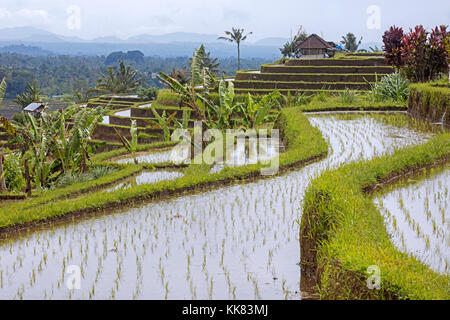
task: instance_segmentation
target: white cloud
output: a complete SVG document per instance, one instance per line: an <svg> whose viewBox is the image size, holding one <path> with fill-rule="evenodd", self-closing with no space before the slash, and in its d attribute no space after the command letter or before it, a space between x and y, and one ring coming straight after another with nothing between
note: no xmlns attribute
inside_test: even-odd
<svg viewBox="0 0 450 320"><path fill-rule="evenodd" d="M45 10L40 9L36 10L25 9L21 9L16 13L20 16L27 18L42 17L40 18L47 19L48 17L48 12Z"/></svg>
<svg viewBox="0 0 450 320"><path fill-rule="evenodd" d="M0 18L6 18L11 16L11 12L9 11L5 8L0 8Z"/></svg>

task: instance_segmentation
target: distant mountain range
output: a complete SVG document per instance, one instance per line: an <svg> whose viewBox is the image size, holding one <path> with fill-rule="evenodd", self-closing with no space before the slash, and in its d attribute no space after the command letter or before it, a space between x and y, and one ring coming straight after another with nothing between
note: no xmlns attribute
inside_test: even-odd
<svg viewBox="0 0 450 320"><path fill-rule="evenodd" d="M202 43L208 43L221 42L218 39L219 35L182 32L177 32L160 35L154 35L144 34L136 36L123 40L113 36L100 37L91 40L87 40L76 37L69 37L60 35L47 31L31 27L18 27L12 28L0 29L0 41L29 42L61 43L65 42L76 43L131 43L135 44L144 43L169 43L180 42L187 43L191 42ZM267 38L254 42L249 41L248 43L255 45L275 45L279 46L289 39L281 38Z"/></svg>
<svg viewBox="0 0 450 320"><path fill-rule="evenodd" d="M89 40L73 37L63 36L47 31L31 27L17 27L13 28L0 29L0 47L0 52L13 52L22 53L29 52L33 55L54 54L79 55L107 55L112 52L117 51L140 50L147 56L163 56L167 57L188 56L192 55L193 50L203 43L214 57L227 57L235 55L235 45L217 39L219 35L178 32L161 35L151 35L145 34L131 37L123 40L113 36L102 37ZM253 42L247 40L242 46L242 58L266 58L275 59L281 56L279 50L290 38L272 37ZM368 49L377 45L381 48L381 44L361 44L361 48ZM32 51L19 45L33 46Z"/></svg>

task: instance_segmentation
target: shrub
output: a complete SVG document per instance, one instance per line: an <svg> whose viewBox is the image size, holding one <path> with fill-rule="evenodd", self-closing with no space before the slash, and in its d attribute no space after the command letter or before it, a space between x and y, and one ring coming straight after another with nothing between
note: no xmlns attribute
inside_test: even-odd
<svg viewBox="0 0 450 320"><path fill-rule="evenodd" d="M157 97L158 89L153 87L148 88L140 87L139 87L137 91L137 95L140 96L138 97L145 101L152 101L156 99Z"/></svg>
<svg viewBox="0 0 450 320"><path fill-rule="evenodd" d="M24 180L20 164L20 155L12 152L8 151L3 163L5 175L6 186L9 191L21 191L25 184L25 180Z"/></svg>
<svg viewBox="0 0 450 320"><path fill-rule="evenodd" d="M372 87L371 91L369 92L369 96L373 101L380 102L388 101L405 102L408 98L409 86L409 82L401 73L397 72L392 74L384 76L379 82L377 81Z"/></svg>
<svg viewBox="0 0 450 320"><path fill-rule="evenodd" d="M12 116L12 120L18 123L24 124L25 122L25 114L22 112L18 113L17 113Z"/></svg>
<svg viewBox="0 0 450 320"><path fill-rule="evenodd" d="M163 105L169 105L173 106L178 105L181 101L181 96L178 94L170 90L165 89L163 90L159 90L157 94L157 102Z"/></svg>
<svg viewBox="0 0 450 320"><path fill-rule="evenodd" d="M388 64L395 66L398 70L402 65L401 47L403 35L404 37L403 29L395 26L391 26L389 30L384 33L383 38L383 48L385 53L384 55L386 60Z"/></svg>
<svg viewBox="0 0 450 320"><path fill-rule="evenodd" d="M448 47L450 35L446 26L437 27L429 33L421 25L417 26L407 34L403 34L403 30L394 26L384 33L383 37L385 56L388 63L395 66L403 71L409 79L414 82L423 82L433 80L441 73L448 73L449 52Z"/></svg>
<svg viewBox="0 0 450 320"><path fill-rule="evenodd" d="M85 173L80 173L68 172L63 174L59 176L54 185L55 187L59 188L68 186L77 183L95 180L99 178L113 173L118 170L107 166L97 166L90 169L92 170Z"/></svg>
<svg viewBox="0 0 450 320"><path fill-rule="evenodd" d="M328 93L325 91L321 91L321 92L315 95L312 100L315 101L321 102L325 102L326 101L328 97Z"/></svg>
<svg viewBox="0 0 450 320"><path fill-rule="evenodd" d="M345 91L340 94L341 101L344 103L346 103L350 104L354 102L357 98L357 93L347 88Z"/></svg>

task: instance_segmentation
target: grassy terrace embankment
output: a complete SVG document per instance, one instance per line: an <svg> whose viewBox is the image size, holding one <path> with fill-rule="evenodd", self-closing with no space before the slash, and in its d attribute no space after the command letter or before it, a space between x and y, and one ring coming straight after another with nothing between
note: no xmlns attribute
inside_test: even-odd
<svg viewBox="0 0 450 320"><path fill-rule="evenodd" d="M448 110L450 105L450 87L448 83L445 85L440 85L437 83L423 83L419 84L414 84L410 85L410 91L408 105L409 103L408 113L413 116L426 119L432 122L438 122L450 126L450 111Z"/></svg>
<svg viewBox="0 0 450 320"><path fill-rule="evenodd" d="M406 103L393 101L383 102L378 102L372 101L363 95L359 95L355 96L354 100L350 102L344 100L339 96L328 95L321 99L317 97L313 98L307 103L300 106L300 109L304 112L321 112L344 111L406 111L407 107Z"/></svg>
<svg viewBox="0 0 450 320"><path fill-rule="evenodd" d="M450 157L450 133L440 133L424 144L399 150L392 154L369 161L355 163L324 173L312 182L305 196L301 226L301 248L302 266L307 272L316 274L318 292L321 298L327 299L450 299L450 280L448 276L439 274L409 255L398 250L391 242L382 216L370 196L370 191L394 178L425 167L448 161ZM366 282L369 276L367 270L369 266L379 266L381 273L381 290L368 290Z"/></svg>
<svg viewBox="0 0 450 320"><path fill-rule="evenodd" d="M113 209L123 206L136 204L140 202L168 196L175 195L205 187L211 187L241 180L259 177L262 164L257 164L240 167L227 167L219 173L210 173L210 166L204 165L192 165L185 169L184 176L178 179L169 181L162 181L154 184L134 186L128 189L109 192L93 191L74 199L62 198L49 202L48 198L44 203L39 205L39 210L36 210L36 206L30 206L27 201L20 202L0 208L0 232L4 233L20 228L34 225L47 220L57 220L64 216L68 217L108 209ZM287 108L282 110L278 123L287 152L282 153L279 158L280 172L293 167L297 167L318 159L327 155L328 147L319 130L311 125L306 117L296 108ZM133 170L134 165L128 165L129 170ZM72 186L71 188L79 189L81 186ZM99 154L96 159L98 160L103 157ZM51 197L46 194L39 197ZM112 151L109 155L116 152Z"/></svg>

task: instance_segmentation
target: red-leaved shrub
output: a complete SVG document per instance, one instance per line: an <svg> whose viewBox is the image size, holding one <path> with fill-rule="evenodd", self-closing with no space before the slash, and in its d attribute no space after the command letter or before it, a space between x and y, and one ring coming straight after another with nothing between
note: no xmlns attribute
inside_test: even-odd
<svg viewBox="0 0 450 320"><path fill-rule="evenodd" d="M402 28L397 27L394 25L388 30L384 33L383 38L383 49L385 53L384 55L388 64L395 66L398 70L403 64L401 53L401 47L402 39L404 34Z"/></svg>
<svg viewBox="0 0 450 320"><path fill-rule="evenodd" d="M423 82L435 79L439 74L448 72L449 56L448 46L450 35L446 26L437 27L429 33L420 25L412 29L408 34L404 34L402 29L394 26L384 33L383 38L385 57L388 64L394 66L402 71L407 76L409 80L416 82Z"/></svg>

